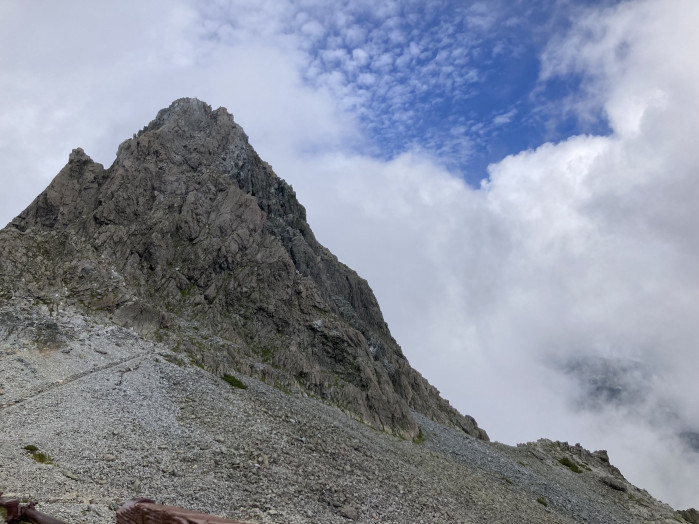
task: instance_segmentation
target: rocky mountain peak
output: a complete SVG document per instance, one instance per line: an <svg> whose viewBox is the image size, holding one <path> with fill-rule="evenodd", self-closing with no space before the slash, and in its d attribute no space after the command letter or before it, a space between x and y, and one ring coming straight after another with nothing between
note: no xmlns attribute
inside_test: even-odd
<svg viewBox="0 0 699 524"><path fill-rule="evenodd" d="M93 161L90 156L86 154L82 148L76 148L70 153L69 158L69 164L78 165L88 163L92 163Z"/></svg>
<svg viewBox="0 0 699 524"><path fill-rule="evenodd" d="M198 99L178 99L136 135L120 145L115 162L107 169L91 160L80 148L72 152L66 165L43 193L2 232L2 255L5 269L0 276L0 296L29 297L55 306L69 304L106 315L111 321L158 340L166 340L215 375L240 371L289 391L298 391L325 399L371 426L410 437L419 434L413 411L482 439L488 438L471 417L462 416L408 363L384 321L377 302L366 281L344 265L316 240L292 188L275 174L250 145L244 132L223 107L215 110Z"/></svg>
<svg viewBox="0 0 699 524"><path fill-rule="evenodd" d="M698 522L695 509L677 512L626 480L605 451L588 452L582 446L543 439L514 447L491 442L471 417L461 415L410 365L390 333L369 285L316 241L294 192L254 151L245 134L225 109L214 110L197 99L180 99L162 111L143 130L121 144L116 160L107 170L78 147L48 188L0 234L0 461L0 489L8 498L39 500L45 513L71 522L114 523L114 509L127 498L147 497L196 510L257 522L600 522ZM583 359L568 370L582 375L586 392L631 406L623 373L647 373L631 362ZM696 435L688 430L681 437L695 447ZM371 428L414 439L412 444Z"/></svg>
<svg viewBox="0 0 699 524"><path fill-rule="evenodd" d="M168 108L164 108L159 111L156 117L144 130L157 130L165 126L172 121L177 125L184 126L192 130L200 129L209 124L212 119L213 112L211 106L196 98L181 98L174 101ZM225 114L232 120L232 116L223 109L220 111Z"/></svg>
<svg viewBox="0 0 699 524"><path fill-rule="evenodd" d="M170 106L159 111L156 117L131 140L125 141L119 149L117 160L134 145L138 146L141 138L148 137L143 146L157 136L167 149L183 159L196 169L205 162L209 165L217 155L230 156L233 152L244 153L249 147L248 138L240 126L235 123L232 115L224 107L214 110L207 104L195 98L182 98L173 102Z"/></svg>

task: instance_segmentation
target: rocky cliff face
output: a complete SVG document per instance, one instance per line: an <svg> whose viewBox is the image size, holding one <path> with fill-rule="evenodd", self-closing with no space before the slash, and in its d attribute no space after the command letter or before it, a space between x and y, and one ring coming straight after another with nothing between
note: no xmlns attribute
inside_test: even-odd
<svg viewBox="0 0 699 524"><path fill-rule="evenodd" d="M411 410L484 440L488 437L472 418L458 414L420 374L412 369L391 335L369 285L316 241L292 188L278 177L250 146L246 135L224 108L215 110L197 99L180 99L159 113L148 126L120 145L115 163L107 169L91 160L80 148L73 151L66 166L43 193L0 234L0 299L29 298L52 307L80 306L159 341L166 341L216 375L238 370L285 390L299 391L327 400L372 427L414 438L419 432Z"/></svg>

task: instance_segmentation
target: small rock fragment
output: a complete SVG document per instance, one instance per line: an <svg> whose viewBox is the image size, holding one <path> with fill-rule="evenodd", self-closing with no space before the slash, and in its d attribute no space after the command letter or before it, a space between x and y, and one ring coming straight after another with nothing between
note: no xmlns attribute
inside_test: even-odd
<svg viewBox="0 0 699 524"><path fill-rule="evenodd" d="M351 520L357 520L359 515L357 510L354 506L348 505L344 505L339 510L340 514L344 517Z"/></svg>
<svg viewBox="0 0 699 524"><path fill-rule="evenodd" d="M610 476L606 476L599 479L606 485L615 490L625 492L627 491L627 487L620 481Z"/></svg>
<svg viewBox="0 0 699 524"><path fill-rule="evenodd" d="M69 470L65 469L61 469L61 473L68 478L69 478L73 480L80 480L80 478L74 473Z"/></svg>
<svg viewBox="0 0 699 524"><path fill-rule="evenodd" d="M600 460L605 463L609 463L609 458L608 454L606 450L597 450L592 453L592 455L596 457Z"/></svg>

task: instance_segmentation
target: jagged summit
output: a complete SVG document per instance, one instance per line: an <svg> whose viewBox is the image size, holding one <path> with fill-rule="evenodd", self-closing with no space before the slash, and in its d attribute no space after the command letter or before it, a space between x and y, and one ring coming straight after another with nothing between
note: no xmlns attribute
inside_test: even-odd
<svg viewBox="0 0 699 524"><path fill-rule="evenodd" d="M141 131L141 133L156 130L164 126L171 120L176 120L180 123L184 123L189 128L194 130L208 124L212 118L213 111L211 106L196 98L181 98L176 100L168 107L160 110L153 121ZM228 114L225 108L219 108L218 112L222 113L229 117L232 122L232 115Z"/></svg>
<svg viewBox="0 0 699 524"><path fill-rule="evenodd" d="M168 125L171 121L192 131L199 131L207 127L215 125L235 125L242 133L242 129L234 123L233 116L224 108L220 108L214 111L211 106L196 98L181 98L174 101L169 107L161 109L153 120L143 129L137 134L140 135L149 131L155 131Z"/></svg>
<svg viewBox="0 0 699 524"><path fill-rule="evenodd" d="M80 148L72 152L66 165L45 191L1 233L0 297L30 298L57 307L68 303L109 316L110 320L159 340L168 341L213 373L242 372L288 390L296 390L323 398L371 426L411 437L419 433L411 409L484 440L488 437L472 418L459 415L420 374L411 368L388 329L369 285L318 243L306 221L306 215L291 186L279 178L250 145L244 132L223 107L215 110L198 99L179 98L134 137L120 144L115 162L107 169L91 160Z"/></svg>

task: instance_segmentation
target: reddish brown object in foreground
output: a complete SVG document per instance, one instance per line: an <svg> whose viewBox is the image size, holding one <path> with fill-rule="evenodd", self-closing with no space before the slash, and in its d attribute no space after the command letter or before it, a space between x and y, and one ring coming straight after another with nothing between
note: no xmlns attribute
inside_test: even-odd
<svg viewBox="0 0 699 524"><path fill-rule="evenodd" d="M159 505L148 499L137 499L128 501L117 511L116 520L117 524L245 524L239 521L230 520L219 517L191 511L178 507Z"/></svg>
<svg viewBox="0 0 699 524"><path fill-rule="evenodd" d="M18 500L10 499L4 499L0 496L0 506L4 507L7 513L5 520L8 524L13 524L25 521L31 522L37 524L67 524L65 522L44 514L34 509L35 501L26 505L21 505Z"/></svg>

